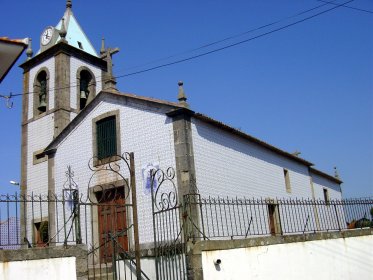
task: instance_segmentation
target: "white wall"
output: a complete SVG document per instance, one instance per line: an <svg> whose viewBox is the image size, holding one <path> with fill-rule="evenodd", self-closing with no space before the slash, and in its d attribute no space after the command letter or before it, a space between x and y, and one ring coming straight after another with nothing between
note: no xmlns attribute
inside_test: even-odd
<svg viewBox="0 0 373 280"><path fill-rule="evenodd" d="M0 262L0 280L13 280L17 279L38 280L42 279L55 280L73 280L77 279L76 274L76 257L67 257L65 258L56 258L36 260L19 261L7 262Z"/></svg>
<svg viewBox="0 0 373 280"><path fill-rule="evenodd" d="M255 247L228 250L210 251L206 251L202 252L202 257L203 273L204 279L224 280L245 279L262 279L311 280L315 279L322 280L339 280L372 279L373 271L373 255L371 251L373 247L373 235L366 236L323 240ZM221 266L215 266L213 261L218 258L222 261Z"/></svg>
<svg viewBox="0 0 373 280"><path fill-rule="evenodd" d="M245 196L249 198L254 197L274 198L279 197L300 197L312 198L310 179L307 166L288 159L258 145L231 134L197 119L193 119L192 127L194 156L196 171L196 178L198 187L202 196L213 195L237 197ZM290 178L291 189L291 193L287 193L285 183L283 168L288 170Z"/></svg>
<svg viewBox="0 0 373 280"><path fill-rule="evenodd" d="M33 156L34 152L39 151L47 147L48 144L53 140L54 128L54 123L53 114L50 114L28 124L27 128L28 130L27 162L27 185L29 193L33 192L37 194L46 193L48 188L48 174L47 161L42 162L34 165L33 160Z"/></svg>
<svg viewBox="0 0 373 280"><path fill-rule="evenodd" d="M329 198L331 200L340 200L342 199L342 195L340 185L316 174L312 173L311 172L312 179L315 195L315 199L319 199L323 200L324 199L324 195L323 190L324 188L328 190Z"/></svg>
<svg viewBox="0 0 373 280"><path fill-rule="evenodd" d="M92 136L92 119L105 113L115 110L119 110L120 119L121 147L121 152L134 152L136 176L138 210L140 241L142 243L153 242L153 230L151 208L151 194L145 190L142 177L142 167L149 163L159 163L159 167L165 169L170 166L175 167L175 161L173 133L173 126L171 121L161 109L145 107L130 102L123 99L118 104L118 100L113 97L106 102L102 102L93 109L64 140L59 146L55 158L55 170L56 192L61 193L64 184L66 180L65 172L68 165L70 165L75 175L74 179L79 187L80 192L86 193L89 183L90 177L94 174L88 167L88 162L93 157ZM125 178L129 178L128 171L124 169L124 174ZM100 181L92 181L90 187L96 186L94 185ZM107 179L103 176L97 180L101 179L105 181ZM122 168L126 168L123 164Z"/></svg>

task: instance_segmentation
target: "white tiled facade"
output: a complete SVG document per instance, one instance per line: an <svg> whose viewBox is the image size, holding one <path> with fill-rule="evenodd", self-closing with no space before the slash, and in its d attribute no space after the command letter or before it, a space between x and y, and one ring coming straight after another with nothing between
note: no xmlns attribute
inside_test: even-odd
<svg viewBox="0 0 373 280"><path fill-rule="evenodd" d="M214 196L218 195L224 197L245 197L250 198L254 197L273 198L295 197L312 198L312 193L309 174L307 166L288 159L254 143L231 134L197 119L193 119L192 127L194 156L196 173L196 180L201 195L206 196L210 195ZM288 170L290 179L291 191L289 194L286 190L284 175L284 169Z"/></svg>
<svg viewBox="0 0 373 280"><path fill-rule="evenodd" d="M124 163L120 164L122 178L111 172L101 172L95 174L87 165L94 155L94 119L114 112L119 118L120 136L120 152L134 152L136 179L140 243L153 243L153 228L151 195L144 185L142 167L152 163L165 171L168 167L176 168L174 135L172 119L165 114L171 109L135 99L106 94L103 99L92 108L84 113L70 132L58 142L51 176L55 179L55 193L61 196L66 185L66 173L68 165L74 173L74 180L78 187L80 194L84 197L93 196L92 187L129 178L129 173ZM340 186L333 181L311 172L308 165L286 157L267 148L200 120L192 117L192 140L197 186L202 197L213 196L237 198L309 198L324 199L324 189L328 189L329 199L341 199ZM33 152L45 148L52 140L54 129L53 114L35 120L28 125L28 192L46 193L48 188L48 161L33 165ZM81 227L82 235L88 237L87 243L97 243L96 232L92 234L91 230L97 230L97 209L88 207L80 210L86 224ZM72 212L70 208L61 209L62 203L56 211L58 224L56 227L58 243L62 241L65 233L62 229L65 221L68 228L72 220L67 220ZM290 192L286 187L284 170L288 171L290 183ZM128 210L127 225L131 224L132 214ZM47 216L47 209L44 210L41 216ZM77 115L72 112L71 121ZM131 203L131 197L127 197L127 203ZM283 223L283 229L287 231L287 225ZM305 215L302 222L307 223ZM30 230L27 237L32 238ZM28 220L36 218L29 216ZM91 220L96 225L91 226ZM213 224L207 226L213 229ZM251 229L256 230L255 226Z"/></svg>
<svg viewBox="0 0 373 280"><path fill-rule="evenodd" d="M66 186L66 167L71 166L80 194L85 197L94 196L91 191L93 187L123 179L112 172L100 172L94 176L94 172L87 167L94 154L93 140L94 119L115 111L119 117L120 135L120 152L134 152L137 192L140 243L153 243L153 227L150 192L145 189L143 180L142 167L148 164L156 165L165 170L169 167L176 168L174 139L172 119L166 116L167 109L127 98L119 98L114 95L105 95L102 100L89 111L58 144L54 160L55 164L52 176L55 178L55 193L61 195ZM323 189L328 189L329 199L341 199L339 184L309 171L309 166L288 158L275 152L195 118L192 118L192 137L197 186L202 197L212 196L247 198L310 198L323 199ZM48 165L47 161L34 165L31 152L45 148L52 140L53 130L53 119L51 114L31 123L27 126L32 132L29 136L28 179L28 190L37 193L45 193L48 188ZM91 239L93 227L88 223L98 219L93 217L96 208L84 208L82 215L87 225L81 227L83 237L87 235L90 242L99 242ZM62 203L57 211L57 228L59 243L66 232L59 230L71 213L71 208L61 209ZM124 163L121 163L121 175L125 178L129 178L129 174ZM286 188L284 169L288 172L290 180L290 193ZM131 211L128 211L127 224L131 224ZM283 223L283 229L287 231L287 225ZM131 196L126 202L131 203ZM71 219L65 223L69 226ZM251 229L256 230L255 226Z"/></svg>
<svg viewBox="0 0 373 280"><path fill-rule="evenodd" d="M323 200L324 198L324 194L323 189L327 189L329 195L329 199L332 200L341 200L342 198L342 194L341 190L340 185L316 174L311 173L312 179L315 195L315 199L319 199Z"/></svg>
<svg viewBox="0 0 373 280"><path fill-rule="evenodd" d="M34 152L39 152L46 148L53 140L55 123L55 116L54 112L39 116L34 116L34 97L38 98L37 94L28 94L28 118L29 122L26 127L27 131L27 194L43 195L45 200L48 189L48 160L37 163L34 160ZM49 112L55 108L55 81L56 77L55 70L55 58L53 57L30 69L28 91L31 93L34 91L34 83L37 75L41 69L46 69L48 73L48 108ZM101 89L101 71L100 69L71 56L70 59L70 80L72 85L76 85L70 88L70 103L72 109L76 109L76 92L77 72L80 66L84 66L90 69L95 76L96 82L96 95ZM42 218L47 219L48 215L48 208L46 203L42 203L40 208L40 204L34 203L32 206L28 204L27 219L29 222L27 230L27 238L33 241L32 228L32 223L38 221ZM72 120L77 114L71 111L70 120ZM88 165L84 164L85 168Z"/></svg>
<svg viewBox="0 0 373 280"><path fill-rule="evenodd" d="M324 188L329 193L329 199L341 199L340 185L335 182L310 172L309 166L287 158L260 145L227 132L220 128L194 118L192 122L193 145L197 187L202 198L212 197L209 201L213 204L219 201L234 201L235 198L258 199L263 202L270 198L275 204L277 199L311 199L316 198L324 203ZM243 207L226 206L214 207L207 203L202 211L205 232L214 236L224 235L239 236L245 235L245 230L249 227L252 233L269 232L268 209L267 205L263 205L259 203L255 206L251 205ZM310 206L289 206L283 205L278 213L278 220L284 232L290 232L294 230L300 230L298 226L304 224L304 231L328 225L332 225L334 221L330 215L338 215L339 221L344 221L344 216L340 209L336 212L328 206L319 206L317 210ZM286 188L284 170L288 171L290 190ZM250 216L256 221L250 223ZM295 217L289 217L290 211ZM324 217L329 217L330 221L326 221ZM238 224L233 217L240 221ZM260 224L256 219L261 220ZM320 220L316 215L320 215ZM216 199L219 195L220 199Z"/></svg>
<svg viewBox="0 0 373 280"><path fill-rule="evenodd" d="M39 194L47 192L48 186L48 166L47 161L42 162L34 165L33 157L35 152L42 150L53 140L54 128L54 123L53 114L50 114L28 124L27 128L28 132L28 140L27 167L27 183L28 193L33 192Z"/></svg>
<svg viewBox="0 0 373 280"><path fill-rule="evenodd" d="M119 110L120 124L121 152L133 152L135 159L138 211L140 238L141 243L153 242L153 231L151 205L151 197L150 193L145 191L145 187L143 183L141 171L143 166L150 163L158 163L160 168L164 169L170 166L175 167L175 157L173 143L173 128L171 120L166 116L164 111L155 110L148 107L141 107L135 104L121 104L114 100L108 100L108 102L102 102L91 111L59 145L57 151L55 158L55 164L56 192L61 193L63 185L66 180L65 173L69 164L75 175L74 179L79 187L80 192L85 193L89 187L93 187L98 184L106 181L108 172L97 177L89 184L89 180L94 173L88 168L88 162L93 157L92 119L108 112ZM129 178L128 172L122 164L124 172L122 173L125 178ZM114 180L121 178L111 178Z"/></svg>

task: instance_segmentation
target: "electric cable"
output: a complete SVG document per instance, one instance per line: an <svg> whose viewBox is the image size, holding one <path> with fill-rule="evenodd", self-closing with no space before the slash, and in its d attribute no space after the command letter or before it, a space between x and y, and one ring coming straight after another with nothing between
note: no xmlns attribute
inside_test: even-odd
<svg viewBox="0 0 373 280"><path fill-rule="evenodd" d="M212 54L227 49L234 47L274 33L283 30L301 23L336 9L354 1L355 0L349 0L341 4L337 4L330 8L304 18L285 25L246 39L218 48L199 54L167 63L162 64L142 70L137 71L126 74L120 75L113 77L116 79L132 76L162 68L170 66L192 60ZM12 94L11 97L15 97L30 94L37 93L35 92L26 92L19 94ZM50 89L49 91L58 90L70 88L74 87L70 85L65 87L55 88ZM259 27L254 30L262 29L264 27ZM220 40L220 41L229 40L227 38ZM9 98L9 96L0 96L0 97ZM301 14L305 13L307 11L304 11L299 13ZM318 5L318 8L325 5ZM214 42L208 45L215 44ZM311 9L314 10L316 7ZM273 25L274 23L268 24ZM250 30L245 33L250 32ZM330 3L324 4L326 5Z"/></svg>

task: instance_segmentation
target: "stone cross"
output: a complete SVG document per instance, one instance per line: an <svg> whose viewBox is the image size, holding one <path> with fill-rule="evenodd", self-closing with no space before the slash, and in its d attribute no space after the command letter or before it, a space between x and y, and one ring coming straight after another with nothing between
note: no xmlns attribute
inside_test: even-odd
<svg viewBox="0 0 373 280"><path fill-rule="evenodd" d="M116 91L116 82L115 78L113 74L113 61L112 56L117 53L119 52L119 48L105 48L104 43L104 39L102 39L102 46L100 52L102 60L103 58L107 63L107 75L104 80L105 84L105 88L110 89L115 89Z"/></svg>

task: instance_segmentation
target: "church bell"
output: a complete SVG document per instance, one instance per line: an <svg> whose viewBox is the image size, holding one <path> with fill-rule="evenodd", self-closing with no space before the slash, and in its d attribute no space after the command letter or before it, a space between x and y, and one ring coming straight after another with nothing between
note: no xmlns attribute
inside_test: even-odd
<svg viewBox="0 0 373 280"><path fill-rule="evenodd" d="M87 95L88 95L86 91L82 90L80 93L80 99L82 99L86 100L87 99Z"/></svg>
<svg viewBox="0 0 373 280"><path fill-rule="evenodd" d="M43 111L43 113L46 109L46 104L45 100L41 100L40 105L39 103L38 109L39 111Z"/></svg>

